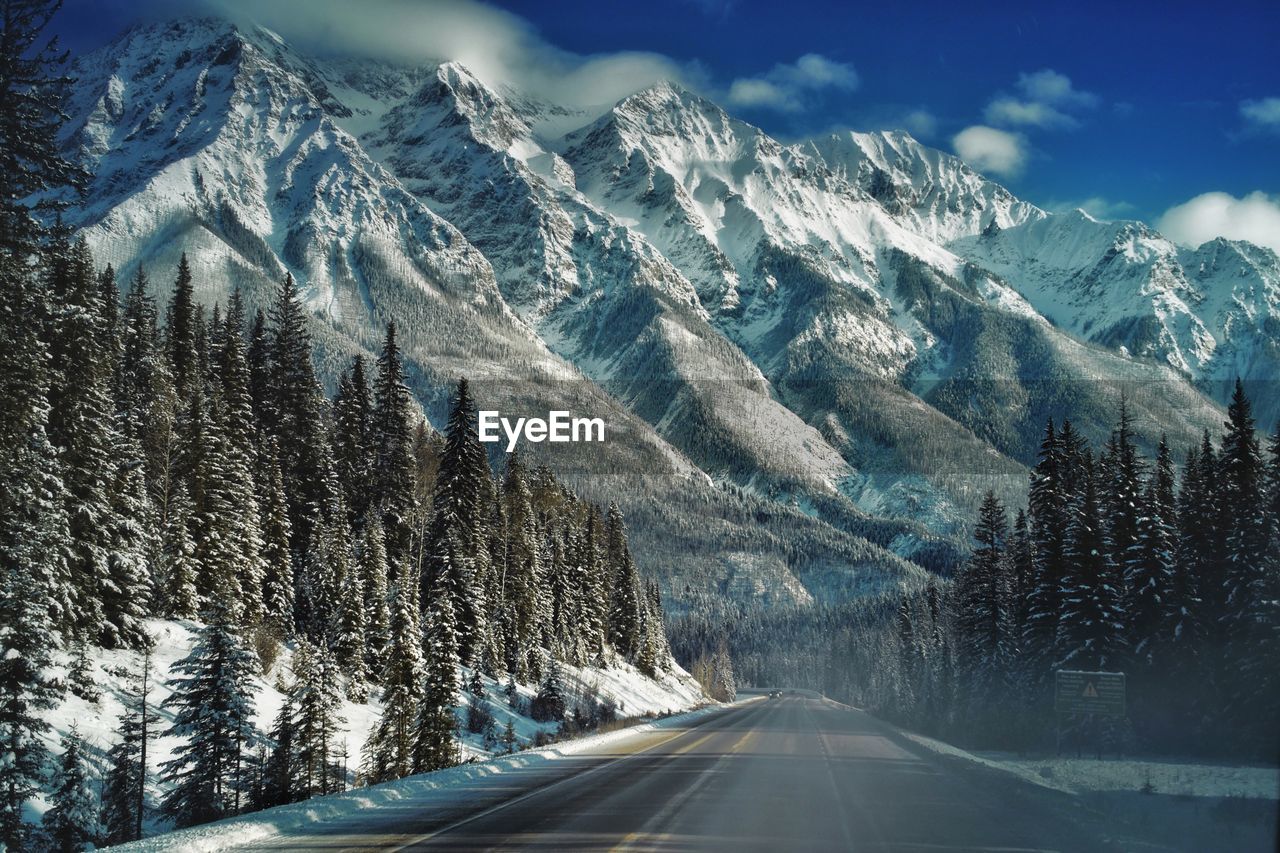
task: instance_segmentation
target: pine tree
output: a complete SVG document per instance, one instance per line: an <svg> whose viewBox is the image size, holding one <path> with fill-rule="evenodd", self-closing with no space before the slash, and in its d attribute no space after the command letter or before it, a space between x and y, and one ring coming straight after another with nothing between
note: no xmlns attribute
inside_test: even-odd
<svg viewBox="0 0 1280 853"><path fill-rule="evenodd" d="M142 839L145 813L145 790L148 768L147 750L154 733L153 711L149 703L151 687L150 648L144 650L142 665L136 685L123 696L124 711L119 719L120 740L106 753L111 766L104 781L102 817L105 843L112 845Z"/></svg>
<svg viewBox="0 0 1280 853"><path fill-rule="evenodd" d="M115 639L115 632L105 625L102 604L102 589L110 577L108 529L113 522L108 481L113 444L114 403L110 391L112 367L106 360L102 345L101 315L92 259L83 240L71 245L61 231L48 249L45 265L45 287L52 300L53 312L47 331L50 372L48 433L53 445L60 448L73 547L71 571L78 627L107 643Z"/></svg>
<svg viewBox="0 0 1280 853"><path fill-rule="evenodd" d="M1135 663L1149 667L1156 664L1159 647L1167 641L1170 617L1170 589L1174 572L1174 540L1173 469L1168 445L1162 436L1158 449L1156 466L1142 501L1134 543L1129 546L1125 566L1125 584L1127 591L1128 636Z"/></svg>
<svg viewBox="0 0 1280 853"><path fill-rule="evenodd" d="M166 322L166 349L178 399L182 401L189 400L197 384L203 383L203 379L199 371L196 341L199 333L197 326L202 324L198 318L194 297L193 277L187 257L183 252L180 260Z"/></svg>
<svg viewBox="0 0 1280 853"><path fill-rule="evenodd" d="M365 524L363 540L358 568L361 578L364 597L364 610L367 615L367 622L365 626L365 659L367 670L377 678L384 671L391 630L391 618L388 593L388 570L381 524L377 518L372 518Z"/></svg>
<svg viewBox="0 0 1280 853"><path fill-rule="evenodd" d="M423 668L417 601L414 591L417 586L417 579L412 568L406 565L398 568L397 575L390 591L391 610L391 641L387 651L386 666L382 674L384 711L382 717L367 742L365 758L365 776L374 783L401 778L413 772L414 725L422 692Z"/></svg>
<svg viewBox="0 0 1280 853"><path fill-rule="evenodd" d="M193 510L184 484L178 482L169 501L168 519L162 534L162 570L158 586L159 612L170 618L194 618L199 609L199 596L196 586L196 578L201 574L191 530Z"/></svg>
<svg viewBox="0 0 1280 853"><path fill-rule="evenodd" d="M268 735L272 745L270 754L264 766L262 791L256 806L260 808L268 808L293 802L298 799L296 788L297 764L294 742L296 729L295 716L296 711L289 690Z"/></svg>
<svg viewBox="0 0 1280 853"><path fill-rule="evenodd" d="M265 618L284 637L292 636L295 629L295 583L290 546L291 529L281 470L274 440L269 438L261 455L259 486L259 505L261 509L261 523L263 579L263 609Z"/></svg>
<svg viewBox="0 0 1280 853"><path fill-rule="evenodd" d="M72 81L61 72L68 56L59 50L56 37L45 40L45 31L61 4L55 0L14 0L6 4L0 39L0 253L20 261L32 255L47 230L36 208L56 206L47 201L33 203L32 199L47 199L58 189L83 183L85 175L64 157L58 137L64 114L63 107Z"/></svg>
<svg viewBox="0 0 1280 853"><path fill-rule="evenodd" d="M39 791L48 754L40 736L50 729L45 714L57 705L62 695L58 684L51 676L52 615L65 611L56 590L65 574L67 527L59 481L48 473L53 469L52 453L38 419L27 447L19 447L0 471L6 488L0 490L6 505L0 519L0 630L0 755L0 848L22 849L26 832L22 816L24 802Z"/></svg>
<svg viewBox="0 0 1280 853"><path fill-rule="evenodd" d="M172 692L163 704L174 711L173 724L164 734L184 740L174 751L174 758L161 764L162 779L171 786L161 805L161 811L179 827L192 826L238 813L242 795L248 785L244 766L252 760L251 749L257 737L253 722L254 708L252 679L258 665L256 655L244 646L223 610L211 613L211 622L199 630L196 644L190 654L173 665Z"/></svg>
<svg viewBox="0 0 1280 853"><path fill-rule="evenodd" d="M453 608L453 598L449 571L439 571L429 594L424 622L423 655L425 683L413 734L413 772L425 772L449 767L459 763L460 757L454 737L456 727L455 710L459 661L458 624ZM450 535L446 550L461 550L461 544L455 535Z"/></svg>
<svg viewBox="0 0 1280 853"><path fill-rule="evenodd" d="M343 695L338 663L327 649L302 641L294 657L295 682L289 694L294 711L292 730L292 745L297 772L294 793L297 800L341 790L338 777L342 768L334 760L340 732L346 721L341 714Z"/></svg>
<svg viewBox="0 0 1280 853"><path fill-rule="evenodd" d="M159 552L155 527L156 517L147 494L141 449L133 438L123 433L116 433L117 445L109 491L110 516L107 522L107 573L99 585L104 615L103 646L143 649L150 644L143 621L151 611L151 598L155 583L153 560Z"/></svg>
<svg viewBox="0 0 1280 853"><path fill-rule="evenodd" d="M1113 565L1124 567L1138 542L1143 499L1142 490L1143 466L1134 442L1132 423L1126 398L1122 395L1120 403L1120 418L1110 441L1112 463L1104 500L1108 548Z"/></svg>
<svg viewBox="0 0 1280 853"><path fill-rule="evenodd" d="M627 545L625 525L620 510L615 502L610 504L605 527L606 550L605 557L607 571L611 580L612 597L609 615L609 638L615 649L627 660L634 661L641 645L642 618L641 613L642 608L638 574Z"/></svg>
<svg viewBox="0 0 1280 853"><path fill-rule="evenodd" d="M537 601L541 570L537 542L536 523L525 471L518 453L513 452L508 458L503 490L508 530L506 549L503 596L506 611L510 614L506 619L509 643L505 653L507 669L522 677L528 673L528 656L534 644L537 627Z"/></svg>
<svg viewBox="0 0 1280 853"><path fill-rule="evenodd" d="M1009 586L1008 523L1004 507L992 492L988 492L982 503L974 536L977 546L968 562L957 576L955 588L960 648L968 696L969 712L979 718L985 718L987 709L998 706L1002 698L1007 674L1015 645L1008 606L1011 598Z"/></svg>
<svg viewBox="0 0 1280 853"><path fill-rule="evenodd" d="M336 471L353 524L363 523L372 497L379 493L372 488L376 449L372 445L372 405L362 356L356 355L350 373L344 373L340 380L338 393L334 400L334 455Z"/></svg>
<svg viewBox="0 0 1280 853"><path fill-rule="evenodd" d="M471 660L478 641L485 631L484 619L486 608L481 597L483 590L475 575L479 552L486 544L485 522L489 514L484 501L490 478L488 463L475 426L475 411L467 381L463 378L459 383L446 431L446 438L433 498L433 515L427 542L428 572L422 588L434 588L436 575L445 572L459 631L459 652L464 660ZM388 536L388 553L394 553L391 542L392 531L384 515L384 523ZM381 411L384 392L380 366L378 397ZM452 535L457 545L450 548L446 542ZM451 551L452 556L447 565L441 562ZM389 330L389 342L394 345L393 330Z"/></svg>
<svg viewBox="0 0 1280 853"><path fill-rule="evenodd" d="M322 419L321 396L313 365L311 340L297 288L290 274L286 276L279 289L270 316L272 328L270 389L265 413L269 417L268 432L277 442L291 525L293 553L303 556L313 539L313 532L333 502L328 443ZM295 570L301 564L296 559Z"/></svg>
<svg viewBox="0 0 1280 853"><path fill-rule="evenodd" d="M353 701L362 703L367 701L369 674L366 656L368 647L367 632L367 608L363 574L358 566L348 566L340 589L338 622L333 650L339 666L346 678L346 696Z"/></svg>
<svg viewBox="0 0 1280 853"><path fill-rule="evenodd" d="M553 657L547 669L547 673L531 705L530 713L533 719L542 722L562 722L567 710L562 671L558 660Z"/></svg>
<svg viewBox="0 0 1280 853"><path fill-rule="evenodd" d="M1251 410L1242 382L1238 378L1230 405L1219 463L1226 515L1225 613L1221 616L1227 640L1226 653L1233 666L1226 679L1228 715L1237 724L1240 740L1269 749L1275 731L1258 731L1256 710L1267 700L1276 662L1265 654L1273 649L1275 604L1266 597L1274 585L1266 571L1273 558L1264 495L1265 471Z"/></svg>
<svg viewBox="0 0 1280 853"><path fill-rule="evenodd" d="M1058 665L1079 669L1100 670L1119 665L1124 643L1124 628L1116 569L1109 559L1102 524L1096 477L1087 454L1083 466L1083 492L1068 527L1065 553L1068 569L1063 585L1062 611L1059 620L1058 645L1064 655Z"/></svg>
<svg viewBox="0 0 1280 853"><path fill-rule="evenodd" d="M97 799L83 751L83 741L74 726L62 737L62 751L50 808L44 815L43 824L52 842L53 849L62 853L70 853L92 848L100 837L102 830L98 817Z"/></svg>

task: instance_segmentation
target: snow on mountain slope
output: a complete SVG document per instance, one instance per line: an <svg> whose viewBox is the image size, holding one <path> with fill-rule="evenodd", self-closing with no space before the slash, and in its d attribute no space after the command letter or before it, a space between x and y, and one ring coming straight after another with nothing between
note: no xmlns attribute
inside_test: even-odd
<svg viewBox="0 0 1280 853"><path fill-rule="evenodd" d="M628 471L626 510L655 526L642 559L670 588L775 589L789 602L876 582L911 583L917 569L893 555L932 550L929 531L960 545L984 489L1020 501L1044 419L1069 416L1096 439L1105 436L1124 388L1148 443L1166 430L1176 442L1220 421L1218 383L1238 373L1261 384L1277 366L1277 258L1265 249L1220 241L1192 250L1177 248L1144 226L1045 213L905 133L838 134L787 146L678 85L657 84L595 114L488 88L457 63L408 67L354 59L307 59L270 32L199 19L137 28L81 62L67 145L94 175L89 204L72 214L99 256L128 276L139 261L150 269L161 299L180 251L192 255L199 298L212 303L238 283L252 306L262 305L285 270L298 277L316 317L321 373L330 382L353 352L372 348L388 318L400 322L413 388L430 417L440 418L450 382L461 373L478 380L492 403L516 415L562 408L606 417L611 437L602 454L571 444L544 456L595 500L610 498ZM752 515L769 518L761 554L741 560ZM1259 415L1274 416L1280 401L1262 384ZM701 539L690 535L682 511L707 519ZM801 534L829 549L794 557ZM830 575L843 559L848 577Z"/></svg>
<svg viewBox="0 0 1280 853"><path fill-rule="evenodd" d="M714 541L675 554L664 547L686 522L675 507L688 495L731 532L751 523L688 457L620 398L602 387L612 362L626 359L629 338L614 338L594 306L601 292L615 293L610 310L620 322L647 316L655 341L681 338L683 328L699 322L688 283L643 239L582 206L562 243L553 226L534 236L577 256L580 230L594 232L592 282L572 299L573 338L557 338L511 285L520 275L497 277L486 254L436 211L445 201L413 192L344 128L342 123L379 122L393 107L384 98L413 95L440 75L342 63L324 72L264 30L243 31L212 19L138 27L80 63L66 146L93 175L88 204L69 213L103 263L112 262L123 280L144 265L157 297L166 301L179 254L191 257L198 299L212 306L239 285L251 309L266 306L286 270L296 277L317 320L313 327L322 379L331 384L355 352L376 348L388 319L397 320L410 383L428 415L441 424L452 383L466 374L482 402L513 416L543 414L551 408L602 417L609 427L605 446L543 445L537 454L593 501L620 500L628 513L654 495L665 510L649 516L652 548L637 554L644 567L668 580L668 589L713 588L739 569L721 561ZM827 528L819 538L858 584L908 583L920 570L851 533ZM845 468L837 453L813 454L822 442L812 432L795 445L801 461L784 460L805 488L831 492ZM760 582L797 601L811 596L795 579L785 535L762 544L768 556L750 569ZM703 335L746 380L750 395L739 408L755 412L751 399L768 403L753 367L712 335ZM478 172L458 172L462 159L437 163L479 200L497 184ZM467 224L490 250L519 235L513 232L487 239L479 225L506 207L491 196ZM497 120L476 132L491 142L510 147ZM452 136L441 154L479 144ZM516 221L541 216L528 207L517 211ZM545 187L547 182L530 170L530 186ZM465 130L449 112L443 126ZM536 160L540 153L526 145L520 154ZM527 115L537 108L523 101L515 107ZM630 472L623 489L613 473Z"/></svg>
<svg viewBox="0 0 1280 853"><path fill-rule="evenodd" d="M1280 260L1273 251L1250 244L1217 239L1194 249L1181 248L1140 222L1099 222L1080 210L954 241L950 247L1003 277L1047 318L1084 339L1167 364L1223 402L1236 376L1260 383L1257 408L1265 424L1280 415L1280 400L1268 384L1280 368Z"/></svg>

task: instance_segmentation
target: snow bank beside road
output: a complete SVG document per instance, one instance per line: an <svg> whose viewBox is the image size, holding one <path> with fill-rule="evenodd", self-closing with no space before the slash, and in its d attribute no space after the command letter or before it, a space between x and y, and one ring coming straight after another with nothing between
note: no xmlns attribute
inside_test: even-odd
<svg viewBox="0 0 1280 853"><path fill-rule="evenodd" d="M467 806L483 802L484 788L509 787L509 780L503 778L519 771L527 786L549 784L570 771L563 760L578 755L599 753L644 734L688 725L726 706L711 706L604 734L593 735L485 761L292 804L171 833L116 848L131 851L179 851L183 853L203 853L293 835L309 834L325 829L319 825L357 819L363 824L376 822L380 811L413 809L417 811L433 810L444 816L463 813Z"/></svg>

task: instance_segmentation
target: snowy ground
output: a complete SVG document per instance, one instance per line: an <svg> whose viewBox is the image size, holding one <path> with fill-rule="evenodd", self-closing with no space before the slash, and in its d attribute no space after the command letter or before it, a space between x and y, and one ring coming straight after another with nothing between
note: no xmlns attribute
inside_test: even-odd
<svg viewBox="0 0 1280 853"><path fill-rule="evenodd" d="M1241 765L1181 758L1073 758L1050 756L1032 757L1000 752L972 753L934 739L903 731L905 737L935 752L1019 776L1029 782L1075 795L1092 809L1117 823L1117 831L1129 839L1135 833L1169 849L1193 851L1261 851L1277 849L1277 816L1280 811L1280 768L1273 765Z"/></svg>
<svg viewBox="0 0 1280 853"><path fill-rule="evenodd" d="M169 853L200 853L317 832L325 826L357 819L362 826L376 825L381 816L410 810L420 812L464 813L473 802L481 802L496 789L508 790L511 776L519 777L521 787L541 787L575 771L575 766L565 760L576 755L604 752L655 730L681 727L719 708L712 706L603 734L589 736L466 765L254 813L167 834L116 848L131 851L165 851Z"/></svg>
<svg viewBox="0 0 1280 853"><path fill-rule="evenodd" d="M117 740L118 719L123 709L121 698L126 688L133 684L141 666L141 656L133 651L91 649L92 677L101 694L93 703L67 692L64 702L48 716L52 727L45 740L55 755L61 753L60 737L74 724L85 741L87 754L100 780L107 770L106 753ZM622 661L606 669L562 667L569 706L591 691L602 700L612 697L621 717L670 713L694 707L704 701L701 690L691 676L678 668L655 682ZM165 684L171 664L188 654L195 641L194 622L151 620L147 628L157 641L152 656L152 680L155 687L150 699L160 715L157 730L166 729L173 715L158 705L170 694ZM269 729L284 700L284 688L292 679L292 651L285 646L269 672L257 680L255 725L262 731ZM376 690L368 703L344 703L345 747L350 777L360 768L364 742L382 713ZM539 732L554 733L555 724L536 722L511 710L501 683L484 677L486 705L500 735L510 719L521 746L531 744ZM149 747L148 765L150 774L149 805L155 805L165 790L157 779L159 765L170 758L178 739L159 737ZM461 744L465 758L483 759L491 756L481 736L467 734ZM38 823L48 804L38 797L29 803L27 819ZM536 686L518 685L519 693L526 703L536 692ZM464 719L468 694L459 692L459 719ZM55 660L64 670L70 660L68 653L56 653ZM151 820L148 832L162 832L168 827ZM471 671L463 669L461 682L465 685Z"/></svg>

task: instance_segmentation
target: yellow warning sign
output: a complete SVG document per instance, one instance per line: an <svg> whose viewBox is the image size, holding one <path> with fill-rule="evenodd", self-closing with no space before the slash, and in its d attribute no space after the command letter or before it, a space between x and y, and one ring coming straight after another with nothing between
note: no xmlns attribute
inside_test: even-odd
<svg viewBox="0 0 1280 853"><path fill-rule="evenodd" d="M1098 698L1098 693L1093 682L1087 682L1082 695L1086 698Z"/></svg>

